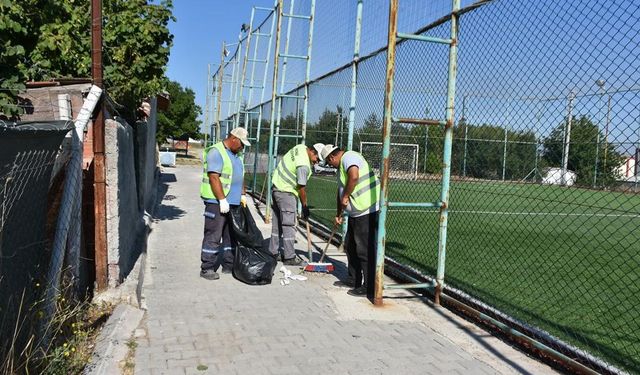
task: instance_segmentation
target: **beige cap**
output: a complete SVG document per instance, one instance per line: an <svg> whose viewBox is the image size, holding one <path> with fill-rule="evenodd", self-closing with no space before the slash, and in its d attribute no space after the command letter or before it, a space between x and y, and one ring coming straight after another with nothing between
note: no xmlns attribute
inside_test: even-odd
<svg viewBox="0 0 640 375"><path fill-rule="evenodd" d="M320 153L320 156L322 160L325 160L328 155L336 149L339 147L329 144L326 145L325 144Z"/></svg>
<svg viewBox="0 0 640 375"><path fill-rule="evenodd" d="M311 147L313 147L320 157L320 158L322 161L322 157L320 155L325 145L322 143L316 143Z"/></svg>
<svg viewBox="0 0 640 375"><path fill-rule="evenodd" d="M251 144L248 140L248 133L246 129L241 127L239 127L232 130L231 130L230 134L236 137L241 140L242 143L246 146L251 146Z"/></svg>

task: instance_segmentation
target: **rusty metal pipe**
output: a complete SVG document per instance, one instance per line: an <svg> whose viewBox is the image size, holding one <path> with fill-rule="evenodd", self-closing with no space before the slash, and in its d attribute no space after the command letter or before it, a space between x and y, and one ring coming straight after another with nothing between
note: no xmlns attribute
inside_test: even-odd
<svg viewBox="0 0 640 375"><path fill-rule="evenodd" d="M383 287L385 250L386 238L386 217L388 206L390 155L390 141L392 121L395 63L396 45L398 0L390 0L389 13L388 41L386 65L386 81L384 101L384 111L382 139L383 143L381 170L380 210L379 217L377 239L377 248L374 285L374 296L373 301L374 305L379 306L383 305Z"/></svg>

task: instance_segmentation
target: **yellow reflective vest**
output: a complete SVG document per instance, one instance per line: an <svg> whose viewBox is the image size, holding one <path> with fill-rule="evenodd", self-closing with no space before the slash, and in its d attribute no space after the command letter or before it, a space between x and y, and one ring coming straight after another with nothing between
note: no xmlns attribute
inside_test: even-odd
<svg viewBox="0 0 640 375"><path fill-rule="evenodd" d="M223 160L223 167L220 176L220 181L222 185L223 192L226 198L230 190L233 173L233 165L231 160L223 143L219 142L212 146L208 147L203 150L203 170L202 181L200 189L200 194L203 199L217 199L212 191L209 180L207 156L210 150L214 148L219 152Z"/></svg>
<svg viewBox="0 0 640 375"><path fill-rule="evenodd" d="M307 146L303 144L294 147L285 154L275 169L272 176L272 184L276 190L293 193L297 198L299 194L297 188L297 167L304 167L308 169L309 175L311 174L311 164L307 152Z"/></svg>
<svg viewBox="0 0 640 375"><path fill-rule="evenodd" d="M346 156L354 156L362 160L362 165L359 169L359 175L354 189L350 196L350 204L357 213L365 212L372 206L376 204L380 196L380 183L374 172L362 155L354 151L348 151L343 154L343 158ZM341 159L339 170L339 176L342 186L346 188L347 180L347 173Z"/></svg>

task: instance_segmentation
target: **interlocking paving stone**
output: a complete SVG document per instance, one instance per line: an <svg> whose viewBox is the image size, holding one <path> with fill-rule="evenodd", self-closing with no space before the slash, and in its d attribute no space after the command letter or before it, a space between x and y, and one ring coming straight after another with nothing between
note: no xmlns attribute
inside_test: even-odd
<svg viewBox="0 0 640 375"><path fill-rule="evenodd" d="M293 281L287 286L280 286L279 262L272 285L250 286L237 281L229 274L221 274L220 280L210 281L199 278L200 253L203 225L203 206L198 192L201 173L200 168L181 166L164 171L175 175L177 182L165 183L174 200L161 202L148 246L148 267L144 292L148 310L142 324L147 336L137 339L145 343L136 350L136 374L328 374L415 374L472 373L483 374L528 372L535 373L553 373L549 368L532 360L512 368L488 350L461 347L437 331L431 322L411 313L412 309L433 309L418 301L389 302L403 309L396 319L362 319L357 311L367 311L367 316L383 316L384 312L357 298L346 298L341 294L347 291L331 286L336 279L333 275L310 275L308 281ZM256 221L267 238L271 230L252 208ZM306 240L300 235L295 248L306 254ZM527 357L503 344L510 352L504 356ZM353 308L355 317L340 313Z"/></svg>

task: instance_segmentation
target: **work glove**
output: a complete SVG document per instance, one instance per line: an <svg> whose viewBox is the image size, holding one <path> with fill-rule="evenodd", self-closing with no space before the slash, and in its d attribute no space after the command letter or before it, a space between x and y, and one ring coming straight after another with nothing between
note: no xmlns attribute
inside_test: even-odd
<svg viewBox="0 0 640 375"><path fill-rule="evenodd" d="M226 198L225 199L219 200L219 203L220 213L225 214L229 212L230 208L229 204Z"/></svg>
<svg viewBox="0 0 640 375"><path fill-rule="evenodd" d="M247 205L247 198L245 194L242 194L240 200L240 205L241 203L242 207L245 207L246 209Z"/></svg>
<svg viewBox="0 0 640 375"><path fill-rule="evenodd" d="M305 206L302 206L302 217L306 220L308 219L310 215L310 211L307 205L303 205Z"/></svg>

